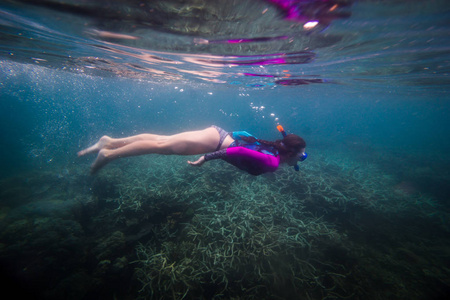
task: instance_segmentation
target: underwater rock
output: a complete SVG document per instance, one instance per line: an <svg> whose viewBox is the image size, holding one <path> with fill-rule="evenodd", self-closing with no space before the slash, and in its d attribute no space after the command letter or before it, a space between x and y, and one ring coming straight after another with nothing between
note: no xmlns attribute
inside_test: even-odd
<svg viewBox="0 0 450 300"><path fill-rule="evenodd" d="M115 272L120 272L128 266L128 260L125 256L123 257L116 258L112 266L112 271Z"/></svg>
<svg viewBox="0 0 450 300"><path fill-rule="evenodd" d="M91 277L86 273L84 271L80 271L69 276L60 281L58 285L53 289L47 293L46 298L51 299L84 299L89 292L93 285Z"/></svg>
<svg viewBox="0 0 450 300"><path fill-rule="evenodd" d="M116 231L108 237L99 242L97 246L93 250L95 257L99 260L105 260L114 258L116 253L120 253L125 246L125 235L120 231Z"/></svg>
<svg viewBox="0 0 450 300"><path fill-rule="evenodd" d="M111 261L109 260L103 260L99 262L94 272L95 277L101 277L108 273L111 267Z"/></svg>
<svg viewBox="0 0 450 300"><path fill-rule="evenodd" d="M411 196L417 193L417 189L412 182L407 181L403 181L394 186L394 191L397 195L407 197Z"/></svg>

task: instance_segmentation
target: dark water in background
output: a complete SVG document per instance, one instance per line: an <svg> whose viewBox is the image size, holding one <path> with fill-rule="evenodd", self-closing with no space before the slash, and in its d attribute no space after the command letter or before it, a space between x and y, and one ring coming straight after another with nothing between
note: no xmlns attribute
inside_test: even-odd
<svg viewBox="0 0 450 300"><path fill-rule="evenodd" d="M2 1L1 8L0 78L2 141L0 165L0 257L3 281L15 292L28 291L37 297L81 299L118 298L210 298L323 299L444 299L450 290L449 207L450 131L449 106L449 12L445 1L414 2L410 1L156 1L152 2ZM105 134L118 137L147 132L166 134L204 128L214 123L228 130L246 130L267 140L279 139L278 122L288 131L302 135L308 143L308 158L297 173L290 168L255 178L216 161L197 170L186 165L185 158L151 156L116 161L94 176L87 174L92 157L77 158L75 153ZM319 25L308 31L303 25L317 20Z"/></svg>

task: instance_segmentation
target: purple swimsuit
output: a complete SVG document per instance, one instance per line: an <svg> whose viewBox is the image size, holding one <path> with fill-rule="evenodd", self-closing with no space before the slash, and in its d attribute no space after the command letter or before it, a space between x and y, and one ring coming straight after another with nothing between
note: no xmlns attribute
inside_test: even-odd
<svg viewBox="0 0 450 300"><path fill-rule="evenodd" d="M260 175L267 172L273 172L277 170L280 162L280 157L277 151L271 147L264 146L259 144L232 143L228 148L206 154L204 159L207 161L214 159L222 159L238 168L247 172L252 175Z"/></svg>
<svg viewBox="0 0 450 300"><path fill-rule="evenodd" d="M240 169L248 172L253 175L259 175L268 172L273 172L277 170L280 162L280 157L269 154L267 154L254 150L246 148L243 146L236 147L226 148L226 156L224 160Z"/></svg>

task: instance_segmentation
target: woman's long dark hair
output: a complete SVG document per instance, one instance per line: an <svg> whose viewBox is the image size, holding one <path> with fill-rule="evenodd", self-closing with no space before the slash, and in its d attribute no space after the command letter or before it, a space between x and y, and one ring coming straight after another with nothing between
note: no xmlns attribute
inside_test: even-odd
<svg viewBox="0 0 450 300"><path fill-rule="evenodd" d="M241 139L246 142L251 143L258 142L264 145L270 146L278 150L279 154L283 155L292 156L296 155L300 150L306 147L306 143L303 138L294 134L287 134L282 140L270 141L263 140L254 138L255 137L249 137L241 136Z"/></svg>

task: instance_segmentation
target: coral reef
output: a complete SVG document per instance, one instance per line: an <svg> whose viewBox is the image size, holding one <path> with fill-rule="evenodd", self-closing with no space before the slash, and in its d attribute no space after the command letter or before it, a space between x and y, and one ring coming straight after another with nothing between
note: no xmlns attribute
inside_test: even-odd
<svg viewBox="0 0 450 300"><path fill-rule="evenodd" d="M85 166L74 167L70 172L48 171L24 174L24 178L8 178L1 182L0 262L6 271L17 274L19 283L28 285L34 293L48 299L64 298L69 299L114 297L120 299L132 298L155 299L269 299L344 299L393 299L439 297L449 290L449 270L443 262L448 260L448 210L439 199L414 186L414 193L399 193L394 189L401 180L376 163L336 153L319 151L303 165L299 174L286 166L273 174L256 177L240 172L223 162L216 161L199 168L188 167L184 157L151 156L128 159L113 163L93 177L87 174Z"/></svg>

